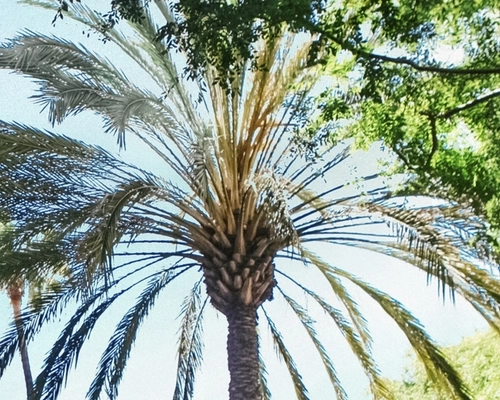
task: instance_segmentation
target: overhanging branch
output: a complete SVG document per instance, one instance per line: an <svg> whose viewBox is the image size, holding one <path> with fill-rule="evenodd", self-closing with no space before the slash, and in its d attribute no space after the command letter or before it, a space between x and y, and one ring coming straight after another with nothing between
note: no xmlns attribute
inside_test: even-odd
<svg viewBox="0 0 500 400"><path fill-rule="evenodd" d="M493 98L500 96L500 89L496 89L489 93L478 97L470 101L444 112L437 115L437 118L447 119L452 117L460 112L474 107Z"/></svg>
<svg viewBox="0 0 500 400"><path fill-rule="evenodd" d="M500 74L500 67L492 68L482 68L478 69L462 68L445 68L436 66L419 64L412 60L405 57L391 57L384 55L368 52L361 50L348 48L350 51L360 56L380 60L384 62L389 62L397 64L407 65L419 71L444 74L465 75L477 75Z"/></svg>
<svg viewBox="0 0 500 400"><path fill-rule="evenodd" d="M443 74L464 75L477 75L500 74L500 66L497 66L489 68L480 68L476 69L472 68L447 68L434 65L422 65L406 57L391 57L391 56L374 53L358 48L354 45L347 42L336 37L330 33L319 27L309 24L308 27L312 33L316 32L340 46L342 49L347 50L360 57L371 59L379 60L383 62L409 66L414 69L419 71Z"/></svg>

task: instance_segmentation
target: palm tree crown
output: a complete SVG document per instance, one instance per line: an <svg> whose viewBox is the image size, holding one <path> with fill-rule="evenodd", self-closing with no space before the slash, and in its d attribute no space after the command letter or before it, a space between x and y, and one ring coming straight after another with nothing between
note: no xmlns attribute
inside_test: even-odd
<svg viewBox="0 0 500 400"><path fill-rule="evenodd" d="M228 361L231 378L230 399L269 399L263 364L258 352L257 312L267 325L278 351L290 371L298 399L308 399L307 390L281 334L262 304L279 295L297 315L318 351L339 399L347 398L330 357L318 337L306 309L285 292L278 280L295 285L324 310L340 330L364 369L375 398L391 398L371 354L371 340L365 319L344 283L354 284L379 304L404 332L431 376L449 395L468 400L467 389L416 319L402 304L378 289L316 255L309 244L320 243L356 247L394 256L422 269L468 300L493 326L500 330L498 309L500 282L473 261L487 258L487 246L473 240L485 229L480 220L455 206L410 207L393 198L375 174L363 177L363 186L349 185L342 164L349 156L348 146L323 146L318 158L305 162L292 137L309 111L308 100L318 74L306 64L312 38L286 30L256 47L260 68L248 67L221 85L215 71L208 68L197 82L186 82L182 77L182 58L159 41L151 9L145 9L144 18L133 25L133 40L114 27L102 33L148 74L155 87L150 90L139 88L107 60L83 47L59 38L25 32L0 48L0 66L36 79L40 88L34 99L47 109L52 124L88 109L104 117L106 131L117 134L119 146L125 147L127 135L134 135L163 161L162 170L155 174L128 163L98 147L16 123L0 122L0 164L1 180L0 207L15 224L17 249L1 261L2 276L22 276L63 264L71 266L72 275L59 290L49 291L22 316L23 327L27 341L71 299L82 301L54 345L35 384L33 398L55 399L83 343L99 318L119 298L135 287L144 287L135 304L124 314L102 357L87 397L97 400L103 390L114 399L137 331L159 294L172 280L191 271L195 278L184 303L178 353L178 370L174 399L192 398L195 372L200 367L202 316L208 301L228 319ZM282 256L316 267L340 302L335 306L275 263ZM105 20L84 6L74 4L70 17L100 32ZM19 341L12 328L0 342L0 375L15 354ZM175 20L165 2L155 2L155 15L171 22ZM38 5L58 9L58 1L31 0ZM126 262L115 262L126 255ZM202 294L203 282L207 301Z"/></svg>

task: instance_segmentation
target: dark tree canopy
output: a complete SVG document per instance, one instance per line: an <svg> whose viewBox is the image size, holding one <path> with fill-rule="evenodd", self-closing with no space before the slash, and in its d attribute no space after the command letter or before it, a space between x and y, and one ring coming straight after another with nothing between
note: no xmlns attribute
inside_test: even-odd
<svg viewBox="0 0 500 400"><path fill-rule="evenodd" d="M159 28L159 38L170 36L173 46L178 46L191 54L191 67L196 69L208 64L220 66L220 73L224 76L241 64L241 59L254 58L253 46L259 38L271 36L279 31L281 24L286 23L292 30L310 32L318 35L316 45L311 50L311 56L334 54L341 50L348 50L372 69L386 62L410 66L418 70L441 73L447 72L470 75L500 73L498 62L490 58L478 60L463 68L452 68L440 65L418 51L420 47L444 35L458 37L465 34L472 39L477 31L479 22L482 33L481 41L475 44L481 50L491 46L484 40L493 41L495 8L490 0L481 0L459 4L439 1L418 2L411 0L395 1L348 1L335 2L320 0L248 0L244 1L218 0L180 0L173 3L176 19ZM143 19L149 1L129 0L110 0L110 10L106 15L110 25L114 25L121 19L136 21ZM385 44L393 48L404 48L411 53L396 57L374 51L375 45ZM61 0L60 17L67 8L66 0ZM326 53L317 53L322 48Z"/></svg>

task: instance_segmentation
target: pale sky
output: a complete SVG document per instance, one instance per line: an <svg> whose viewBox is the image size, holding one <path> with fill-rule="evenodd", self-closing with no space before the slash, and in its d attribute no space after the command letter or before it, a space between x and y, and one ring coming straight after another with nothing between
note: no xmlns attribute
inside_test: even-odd
<svg viewBox="0 0 500 400"><path fill-rule="evenodd" d="M331 254L331 263L350 270L382 290L386 290L409 308L421 321L435 340L442 344L457 344L462 337L486 328L486 324L460 297L454 306L448 300L443 306L436 284L426 287L426 274L391 258L376 254L331 246L323 250ZM178 325L183 282L179 280L171 290L161 296L141 329L120 389L119 400L155 400L170 398L175 384L174 368ZM313 347L291 311L277 301L268 304L270 313L276 318L306 383L312 400L327 400L333 398L333 392ZM228 378L225 353L226 327L225 319L210 307L205 324L205 359L196 384L195 400L227 399ZM112 55L111 46L98 43L96 35L88 39L74 21L58 21L56 28L51 27L52 14L32 7L21 6L10 0L0 0L0 43L23 28L45 33L60 34ZM374 354L383 373L390 378L399 378L406 364L405 355L409 348L407 341L381 310L363 295L358 300L369 321L374 340ZM94 373L98 361L116 322L126 308L119 306L98 324L88 344L83 348L77 370L72 372L59 400L83 400ZM0 120L21 122L50 129L46 115L28 98L36 87L26 79L0 70ZM353 400L367 399L367 381L340 335L331 326L323 314L308 304L335 363L338 372L347 392ZM116 148L115 138L103 134L100 119L85 113L77 117L72 117L53 130L112 149ZM284 366L277 361L268 334L264 331L261 345L266 361L269 374L268 380L275 400L288 400L294 397L289 377ZM21 400L26 397L20 360L16 358L0 382L0 400ZM56 324L47 327L29 349L35 376L47 352L63 325ZM0 334L12 317L7 295L0 293ZM135 148L122 153L123 158L140 164L144 161L143 154ZM284 268L304 268L285 261L279 263ZM307 278L316 285L313 268ZM370 157L358 156L361 163ZM148 164L155 161L148 156ZM320 292L327 289L320 284ZM305 298L298 296L304 305ZM101 0L101 5L110 3Z"/></svg>

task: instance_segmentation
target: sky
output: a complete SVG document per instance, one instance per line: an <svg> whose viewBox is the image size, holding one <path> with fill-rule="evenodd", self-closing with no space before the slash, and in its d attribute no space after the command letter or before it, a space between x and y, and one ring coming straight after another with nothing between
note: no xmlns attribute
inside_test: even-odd
<svg viewBox="0 0 500 400"><path fill-rule="evenodd" d="M388 257L357 250L329 248L318 251L328 251L332 258L330 262L349 270L400 300L419 318L433 338L442 345L456 344L465 336L486 328L486 323L459 297L454 304L439 297L436 283L426 284L426 274ZM156 400L170 397L175 383L174 371L180 307L186 282L181 280L172 290L160 297L140 332L120 390L119 400ZM26 79L0 70L0 120L21 122L52 130L112 149L116 149L116 138L102 133L102 123L96 116L86 113L70 118L60 126L52 128L47 121L47 115L29 98L37 87ZM25 29L63 36L81 42L88 47L104 53L119 64L111 47L98 41L95 35L88 37L71 21L58 21L55 28L51 24L53 13L3 0L0 9L0 43L11 37L20 30ZM206 317L205 333L205 358L196 385L195 400L227 399L228 377L225 360L226 321L210 307ZM328 380L309 341L290 310L275 300L267 306L285 335L313 400L331 399L333 395ZM374 341L374 353L383 374L393 379L400 377L407 363L408 342L378 307L360 295L359 300L360 306L367 314ZM118 305L96 328L89 341L84 347L76 370L72 372L59 400L83 399L94 374L96 365L124 305ZM327 347L331 352L341 379L351 399L362 400L367 398L367 383L356 360L350 354L340 335L330 326L326 317L308 303ZM269 335L263 331L261 346L266 358L270 386L275 400L287 400L294 397L290 380L284 367L275 357ZM29 350L34 372L39 369L47 352L64 323L74 310L70 307L60 321L46 328L30 346ZM20 361L17 357L0 381L0 400L20 400L26 397ZM158 161L153 158L145 157L140 148L129 145L129 150L119 153L125 160L149 167ZM4 331L12 316L7 296L0 292L0 334ZM374 158L361 154L356 157L358 168L373 168ZM302 267L285 260L280 267L292 270ZM307 278L317 287L317 277L312 269ZM144 79L131 70L128 75L137 81ZM127 70L127 62L119 66ZM327 291L326 287L319 287L319 291ZM110 1L101 1L101 5Z"/></svg>

